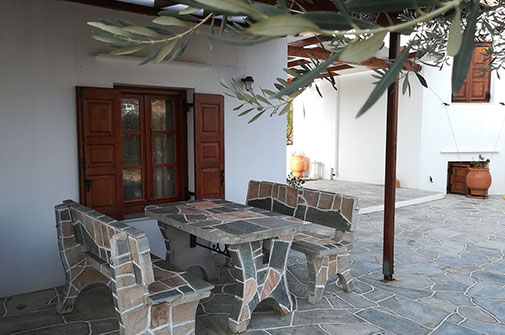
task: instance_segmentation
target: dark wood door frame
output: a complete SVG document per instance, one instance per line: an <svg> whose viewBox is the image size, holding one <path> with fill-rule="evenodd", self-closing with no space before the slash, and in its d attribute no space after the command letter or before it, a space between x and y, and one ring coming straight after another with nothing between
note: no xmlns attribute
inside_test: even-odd
<svg viewBox="0 0 505 335"><path fill-rule="evenodd" d="M471 162L467 161L450 161L452 162L448 162L447 175L447 184L446 193L451 194L468 194L468 189L467 187L465 193L454 192L451 178L453 173L454 168L459 168L464 167L462 168L467 168L471 166Z"/></svg>

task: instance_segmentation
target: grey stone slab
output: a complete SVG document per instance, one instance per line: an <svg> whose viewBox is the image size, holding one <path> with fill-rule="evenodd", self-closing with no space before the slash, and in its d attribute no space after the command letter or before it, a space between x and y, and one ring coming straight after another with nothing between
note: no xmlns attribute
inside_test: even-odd
<svg viewBox="0 0 505 335"><path fill-rule="evenodd" d="M473 300L475 303L483 308L487 311L492 314L503 323L505 323L505 303L501 302L497 302L492 300L481 298L474 298Z"/></svg>
<svg viewBox="0 0 505 335"><path fill-rule="evenodd" d="M453 314L445 321L451 322L449 323L457 324L462 321L464 320L464 318L457 314Z"/></svg>
<svg viewBox="0 0 505 335"><path fill-rule="evenodd" d="M392 296L393 294L394 293L390 292L380 289L376 289L371 292L365 294L364 297L365 297L370 300L375 301L383 300L384 299Z"/></svg>
<svg viewBox="0 0 505 335"><path fill-rule="evenodd" d="M90 333L89 324L85 322L73 322L71 323L63 324L32 330L16 333L18 335L42 335L40 334L49 335L87 335ZM100 334L99 332L95 334Z"/></svg>
<svg viewBox="0 0 505 335"><path fill-rule="evenodd" d="M81 293L76 299L73 312L65 315L65 319L68 321L81 321L102 319L115 318L116 314L110 290L103 286L102 289Z"/></svg>
<svg viewBox="0 0 505 335"><path fill-rule="evenodd" d="M468 328L461 326L449 322L445 322L431 334L436 335L479 335L480 333L472 330Z"/></svg>
<svg viewBox="0 0 505 335"><path fill-rule="evenodd" d="M434 294L434 297L451 303L454 305L459 306L472 305L470 298L459 292L449 292L439 291Z"/></svg>
<svg viewBox="0 0 505 335"><path fill-rule="evenodd" d="M5 306L7 311L7 315L14 315L28 313L38 310L51 302L51 300L55 299L57 295L54 289L50 289L46 290L38 291L25 294L17 295L6 298ZM4 315L1 312L0 315Z"/></svg>
<svg viewBox="0 0 505 335"><path fill-rule="evenodd" d="M464 292L467 288L467 286L459 283L453 282L448 282L446 283L438 283L436 284L431 288L435 291L453 291Z"/></svg>
<svg viewBox="0 0 505 335"><path fill-rule="evenodd" d="M432 293L424 290L404 288L382 283L377 281L373 281L369 279L363 279L362 280L374 286L393 293L407 297L413 299L417 299L430 296Z"/></svg>
<svg viewBox="0 0 505 335"><path fill-rule="evenodd" d="M485 322L488 323L495 323L496 321L491 315L483 311L482 309L475 306L463 306L458 309L459 314L468 319Z"/></svg>
<svg viewBox="0 0 505 335"><path fill-rule="evenodd" d="M205 315L197 316L196 321L195 334L210 335L222 335L228 333L228 321L229 315L225 313L221 314Z"/></svg>
<svg viewBox="0 0 505 335"><path fill-rule="evenodd" d="M462 255L461 258L467 261L468 261L476 263L484 263L489 262L489 261L488 257L477 254L467 252Z"/></svg>
<svg viewBox="0 0 505 335"><path fill-rule="evenodd" d="M376 303L369 300L365 298L360 295L353 292L347 293L343 292L339 292L335 294L341 299L348 303L357 308L364 308L368 307L377 306Z"/></svg>
<svg viewBox="0 0 505 335"><path fill-rule="evenodd" d="M326 297L334 309L352 309L353 307L352 305L337 297L331 296L327 296L329 297Z"/></svg>
<svg viewBox="0 0 505 335"><path fill-rule="evenodd" d="M4 317L0 319L0 335L5 335L28 330L36 329L53 325L65 323L64 322L63 318L59 315L56 314L54 310L49 310L47 311L35 312Z"/></svg>
<svg viewBox="0 0 505 335"><path fill-rule="evenodd" d="M282 316L274 312L270 312L266 313L253 313L250 325L249 324L249 329L257 329L274 328L286 326L290 325L291 317L290 315L286 315Z"/></svg>
<svg viewBox="0 0 505 335"><path fill-rule="evenodd" d="M215 295L212 299L207 301L203 304L206 312L209 313L226 313L230 311L232 306L235 301L235 300L234 296L226 295Z"/></svg>
<svg viewBox="0 0 505 335"><path fill-rule="evenodd" d="M428 334L429 330L416 323L399 316L393 315L382 311L378 309L373 308L371 309L367 309L357 313L357 315L363 318L369 322L382 328L389 331L399 334L419 335Z"/></svg>
<svg viewBox="0 0 505 335"><path fill-rule="evenodd" d="M396 313L415 321L428 328L434 328L443 320L448 316L448 313L431 307L427 305L398 296L396 296L380 302L380 305L387 308Z"/></svg>
<svg viewBox="0 0 505 335"><path fill-rule="evenodd" d="M505 275L491 272L483 271L479 271L472 273L472 277L478 280L482 280L491 282L498 285L503 286L505 285Z"/></svg>
<svg viewBox="0 0 505 335"><path fill-rule="evenodd" d="M505 259L503 259L487 265L483 265L483 266L486 270L493 271L501 273L505 273Z"/></svg>
<svg viewBox="0 0 505 335"><path fill-rule="evenodd" d="M365 294L372 291L373 289L374 288L370 285L359 280L354 280L353 282L354 288L353 286L353 291L357 293L364 294Z"/></svg>
<svg viewBox="0 0 505 335"><path fill-rule="evenodd" d="M308 298L304 297L302 297L297 299L297 310L302 311L316 309L328 309L332 308L332 306L327 300L323 298L320 302L316 304L312 304L308 303Z"/></svg>
<svg viewBox="0 0 505 335"><path fill-rule="evenodd" d="M493 284L480 282L468 290L468 295L473 296L484 297L501 300L505 300L505 288Z"/></svg>
<svg viewBox="0 0 505 335"><path fill-rule="evenodd" d="M477 322L472 320L468 320L464 322L463 322L462 326L472 329L478 332L482 332L488 335L501 335L505 334L505 325L503 324L493 324Z"/></svg>
<svg viewBox="0 0 505 335"><path fill-rule="evenodd" d="M326 331L332 335L364 335L383 334L380 328L366 323L360 323L356 324L337 324L339 325L331 324L324 324L320 326L326 330Z"/></svg>
<svg viewBox="0 0 505 335"><path fill-rule="evenodd" d="M268 332L269 333L273 335L307 335L311 334L316 335L327 335L318 325L314 325L312 326L297 326L282 328L273 329L269 329Z"/></svg>
<svg viewBox="0 0 505 335"><path fill-rule="evenodd" d="M263 226L257 225L248 221L242 220L238 220L240 221L235 221L215 226L214 227L223 231L230 234L237 234L254 233L269 230Z"/></svg>
<svg viewBox="0 0 505 335"><path fill-rule="evenodd" d="M106 319L104 320L91 321L90 323L92 332L92 334L102 334L111 332L117 330L119 330L119 324L117 319Z"/></svg>
<svg viewBox="0 0 505 335"><path fill-rule="evenodd" d="M327 323L336 323L340 324L351 323L359 323L361 320L352 314L347 311L342 310L338 311L331 309L315 309L317 310L301 311L296 311L293 318L293 325L304 325Z"/></svg>

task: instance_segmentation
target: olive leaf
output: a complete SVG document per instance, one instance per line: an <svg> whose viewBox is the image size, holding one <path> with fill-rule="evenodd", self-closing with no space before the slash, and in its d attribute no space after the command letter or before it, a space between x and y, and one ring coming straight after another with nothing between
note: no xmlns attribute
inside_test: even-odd
<svg viewBox="0 0 505 335"><path fill-rule="evenodd" d="M369 108L373 106L386 90L397 78L397 76L401 70L405 61L407 60L411 45L407 45L404 49L400 55L389 68L385 70L385 74L381 78L374 88L372 92L361 108L355 118L357 118L364 114Z"/></svg>
<svg viewBox="0 0 505 335"><path fill-rule="evenodd" d="M162 36L153 30L146 27L140 26L128 26L123 28L126 31L137 35L149 37L153 37L157 38Z"/></svg>
<svg viewBox="0 0 505 335"><path fill-rule="evenodd" d="M242 0L193 0L197 3L211 8L216 9L224 14L238 14L249 15L254 18L259 18L264 16L262 13L253 7L247 2Z"/></svg>
<svg viewBox="0 0 505 335"><path fill-rule="evenodd" d="M449 30L449 34L447 46L447 52L449 56L456 56L460 49L462 41L461 18L461 12L459 8L456 8L452 22Z"/></svg>
<svg viewBox="0 0 505 335"><path fill-rule="evenodd" d="M153 19L153 23L160 24L158 25L175 26L186 26L186 23L179 19L174 17L168 16L160 16Z"/></svg>
<svg viewBox="0 0 505 335"><path fill-rule="evenodd" d="M188 7L180 11L179 10L179 15L180 15L192 14L197 12L201 9L189 6Z"/></svg>
<svg viewBox="0 0 505 335"><path fill-rule="evenodd" d="M161 62L174 48L177 44L179 40L178 39L174 39L167 42L160 50L152 62L156 64Z"/></svg>
<svg viewBox="0 0 505 335"><path fill-rule="evenodd" d="M318 26L312 22L300 16L286 15L275 15L251 25L247 30L248 33L255 35L275 37L290 35L294 35L305 32L319 32L320 30Z"/></svg>
<svg viewBox="0 0 505 335"><path fill-rule="evenodd" d="M468 72L475 45L474 38L475 40L476 25L477 19L480 13L480 4L479 0L473 0L470 12L462 39L460 50L454 58L454 62L452 70L452 93L455 94L459 91L463 84Z"/></svg>
<svg viewBox="0 0 505 335"><path fill-rule="evenodd" d="M101 22L88 22L87 24L91 26L115 35L127 37L131 37L131 34L124 30L123 27L117 27L119 26L105 24Z"/></svg>
<svg viewBox="0 0 505 335"><path fill-rule="evenodd" d="M340 55L339 59L343 62L356 63L360 63L372 57L374 57L381 48L383 44L383 41L387 33L385 32L380 32L375 34L371 37L365 40L361 40L353 43L348 46L344 50Z"/></svg>

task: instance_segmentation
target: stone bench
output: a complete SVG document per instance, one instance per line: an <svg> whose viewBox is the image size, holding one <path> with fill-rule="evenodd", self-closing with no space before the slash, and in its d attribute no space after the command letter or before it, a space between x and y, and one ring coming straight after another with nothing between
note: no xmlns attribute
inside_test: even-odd
<svg viewBox="0 0 505 335"><path fill-rule="evenodd" d="M331 275L337 274L341 286L346 293L351 291L352 278L350 272L350 250L352 246L352 222L356 199L348 196L323 191L291 187L286 185L267 182L250 181L247 196L247 205L296 217L307 222L303 230L294 237L292 249L305 253L307 262L309 278L309 302L313 304L320 302L323 296L324 289Z"/></svg>
<svg viewBox="0 0 505 335"><path fill-rule="evenodd" d="M72 201L68 200L55 207L59 250L67 281L64 292L60 295L57 310L59 314L70 313L73 309L74 301L83 288L92 284L100 283L108 285L111 289L120 327L120 334L194 334L196 309L200 299L208 297L213 286L164 260L150 254L150 246L145 233L139 230Z"/></svg>

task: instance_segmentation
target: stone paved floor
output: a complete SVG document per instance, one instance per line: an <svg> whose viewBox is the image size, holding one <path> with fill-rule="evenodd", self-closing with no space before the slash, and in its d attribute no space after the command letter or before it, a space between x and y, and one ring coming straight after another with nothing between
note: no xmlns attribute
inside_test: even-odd
<svg viewBox="0 0 505 335"><path fill-rule="evenodd" d="M310 188L351 195L359 199L357 207L358 209L362 209L384 205L384 185L366 183L345 181L329 180L314 180L312 181L307 181L304 186ZM396 203L442 194L439 193L415 189L401 187L396 189Z"/></svg>
<svg viewBox="0 0 505 335"><path fill-rule="evenodd" d="M247 334L261 335L340 334L356 335L375 334L401 335L430 334L436 335L483 334L505 334L505 199L494 195L487 200L477 200L449 194L445 199L397 209L396 266L396 281L386 284L381 282L382 242L382 212L358 216L354 243L352 272L356 279L354 293L344 293L334 284L327 288L323 302L315 306L307 304L306 293L307 272L302 255L292 251L289 262L289 285L296 303L296 310L290 315L282 317L272 312L267 303L257 307ZM74 312L64 316L57 316L54 311L55 289L0 299L0 334L116 334L117 325L110 295L106 288L97 287L85 292L78 298ZM197 334L226 334L227 318L233 291L228 271L224 269L213 293L199 308L197 322Z"/></svg>

